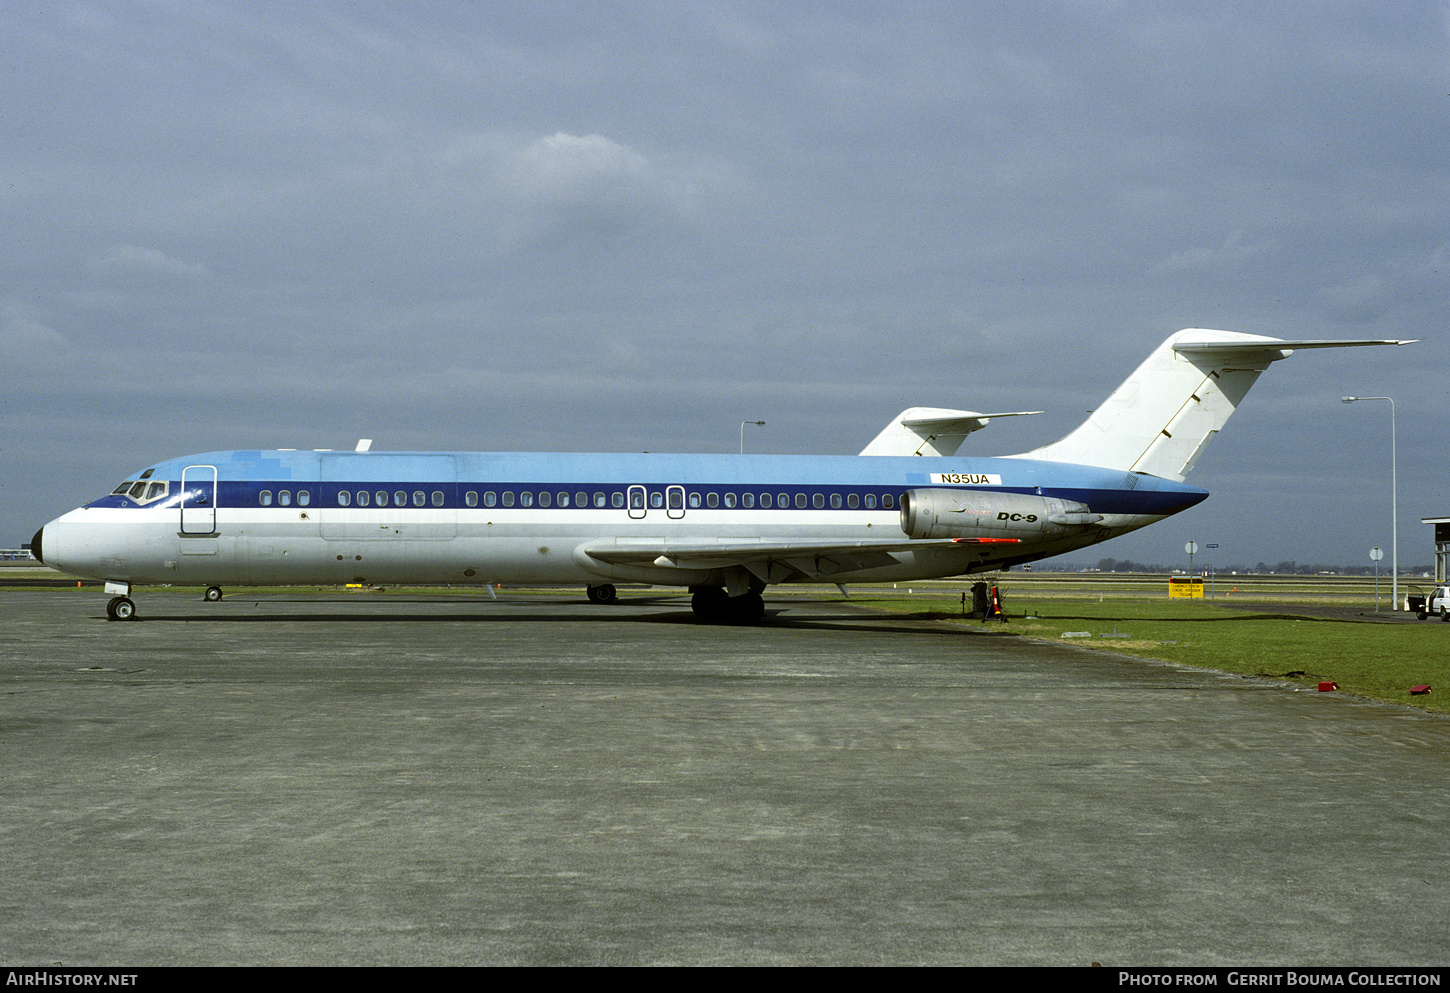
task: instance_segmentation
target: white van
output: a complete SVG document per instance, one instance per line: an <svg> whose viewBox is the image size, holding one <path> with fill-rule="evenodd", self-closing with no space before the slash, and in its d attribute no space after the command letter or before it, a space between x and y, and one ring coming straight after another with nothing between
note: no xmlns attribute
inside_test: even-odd
<svg viewBox="0 0 1450 993"><path fill-rule="evenodd" d="M1434 587L1426 596L1415 593L1410 594L1407 600L1408 609L1415 611L1419 620L1423 620L1432 615L1438 615L1442 621L1450 622L1450 586L1441 585Z"/></svg>

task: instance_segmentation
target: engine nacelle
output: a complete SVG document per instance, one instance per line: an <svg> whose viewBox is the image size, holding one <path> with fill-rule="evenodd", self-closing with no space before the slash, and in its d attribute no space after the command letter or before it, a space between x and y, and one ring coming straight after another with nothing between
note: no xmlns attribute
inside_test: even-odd
<svg viewBox="0 0 1450 993"><path fill-rule="evenodd" d="M1025 542L1079 533L1103 519L1080 502L1031 495L985 491L949 489L915 489L903 493L900 512L902 529L910 538L1015 538Z"/></svg>

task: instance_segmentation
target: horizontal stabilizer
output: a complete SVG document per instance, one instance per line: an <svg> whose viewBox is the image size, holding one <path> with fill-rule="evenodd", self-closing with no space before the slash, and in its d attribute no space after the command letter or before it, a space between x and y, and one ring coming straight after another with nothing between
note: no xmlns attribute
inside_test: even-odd
<svg viewBox="0 0 1450 993"><path fill-rule="evenodd" d="M1023 416L1040 413L1036 411L990 413L929 407L913 407L901 412L859 454L865 456L953 456L968 434L983 429L993 418Z"/></svg>
<svg viewBox="0 0 1450 993"><path fill-rule="evenodd" d="M1015 457L1104 467L1182 481L1267 366L1301 349L1408 344L1406 340L1290 340L1218 330L1187 329L1167 338L1079 428L1057 442Z"/></svg>
<svg viewBox="0 0 1450 993"><path fill-rule="evenodd" d="M1218 340L1206 341L1185 340L1174 342L1173 350L1180 353L1233 351L1238 352L1285 352L1284 357L1299 349L1391 345L1402 345L1416 342L1420 339L1397 340L1393 339L1329 340L1316 339L1296 340L1271 339L1264 342L1223 341Z"/></svg>

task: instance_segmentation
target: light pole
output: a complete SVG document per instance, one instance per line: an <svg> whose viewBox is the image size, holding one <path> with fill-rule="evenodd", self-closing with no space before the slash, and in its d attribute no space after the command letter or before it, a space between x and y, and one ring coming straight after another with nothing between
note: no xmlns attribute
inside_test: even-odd
<svg viewBox="0 0 1450 993"><path fill-rule="evenodd" d="M1392 609L1396 612L1399 608L1398 585L1397 530L1397 473L1395 407L1393 399L1387 396L1367 397L1345 396L1340 399L1345 403L1351 403L1361 400L1385 400L1391 404L1391 456L1392 478Z"/></svg>
<svg viewBox="0 0 1450 993"><path fill-rule="evenodd" d="M748 424L753 424L759 426L765 426L766 422L763 420L758 420L756 421L742 421L740 425L740 454L743 454L743 439L744 427Z"/></svg>

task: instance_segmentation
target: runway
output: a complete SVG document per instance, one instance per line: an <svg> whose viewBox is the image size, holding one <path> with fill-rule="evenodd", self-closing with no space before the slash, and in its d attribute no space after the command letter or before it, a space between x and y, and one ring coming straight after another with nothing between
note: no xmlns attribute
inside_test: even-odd
<svg viewBox="0 0 1450 993"><path fill-rule="evenodd" d="M915 622L804 598L767 598L768 624L750 629L695 624L686 599L629 595L619 605L590 605L579 595L504 595L499 599L328 593L204 602L194 594L141 590L136 622L107 623L101 593L0 591L1 960L8 965L890 965L1446 965L1450 903L1444 875L1450 824L1450 721L1425 713L1017 638L1006 628Z"/></svg>

